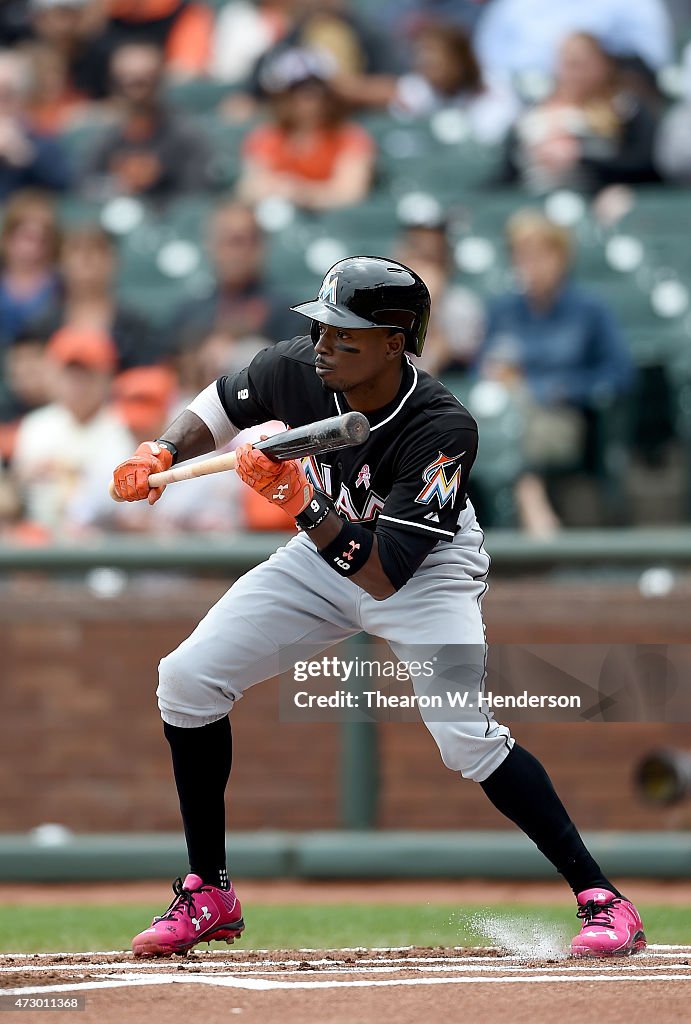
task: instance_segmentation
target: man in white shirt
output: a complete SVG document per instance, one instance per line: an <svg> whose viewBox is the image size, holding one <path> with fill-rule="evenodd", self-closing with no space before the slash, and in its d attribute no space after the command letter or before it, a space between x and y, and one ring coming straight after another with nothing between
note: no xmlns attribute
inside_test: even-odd
<svg viewBox="0 0 691 1024"><path fill-rule="evenodd" d="M124 459L132 447L132 434L109 407L111 383L116 364L116 352L109 335L94 329L70 325L62 328L53 335L45 350L54 401L26 415L20 425L12 461L12 469L22 492L26 518L57 533L68 527L68 509L74 495L88 474L93 486L107 490L112 460ZM105 466L103 479L99 481L93 479L93 465Z"/></svg>

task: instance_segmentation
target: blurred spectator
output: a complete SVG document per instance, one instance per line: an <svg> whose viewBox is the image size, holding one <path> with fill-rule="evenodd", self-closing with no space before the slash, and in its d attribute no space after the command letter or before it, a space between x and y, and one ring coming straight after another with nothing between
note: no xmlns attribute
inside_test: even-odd
<svg viewBox="0 0 691 1024"><path fill-rule="evenodd" d="M70 178L65 154L59 143L38 131L30 123L27 108L27 103L30 86L29 69L26 59L19 54L0 50L0 201L21 188L33 187L59 191L68 187Z"/></svg>
<svg viewBox="0 0 691 1024"><path fill-rule="evenodd" d="M115 378L112 390L113 410L130 432L137 446L144 441L156 438L171 420L177 397L178 385L176 375L170 367L160 365L136 367L122 372Z"/></svg>
<svg viewBox="0 0 691 1024"><path fill-rule="evenodd" d="M179 0L106 0L106 9L109 15L107 38L111 48L125 42L141 42L155 45L163 50L167 72L174 75L186 77L204 74L208 70L214 29L214 14L209 4Z"/></svg>
<svg viewBox="0 0 691 1024"><path fill-rule="evenodd" d="M104 99L108 93L108 47L104 32L106 21L102 0L29 0L32 27L36 40L58 55L67 70L69 88L75 92L96 100Z"/></svg>
<svg viewBox="0 0 691 1024"><path fill-rule="evenodd" d="M49 198L39 192L25 191L17 194L7 203L0 240L0 348L5 348L27 324L31 318L36 317L50 306L58 292L58 279L56 263L60 247L60 232L54 207Z"/></svg>
<svg viewBox="0 0 691 1024"><path fill-rule="evenodd" d="M266 65L262 80L264 88L271 98L272 120L252 130L246 138L243 148L243 167L238 192L242 199L253 203L269 197L280 196L303 208L320 210L356 204L364 199L371 185L375 156L375 146L371 137L361 126L346 120L342 104L329 83L326 66L318 54L302 50L288 50Z"/></svg>
<svg viewBox="0 0 691 1024"><path fill-rule="evenodd" d="M691 42L684 49L682 61L684 70L683 83L683 97L673 104L665 115L659 128L655 150L656 166L663 177L678 184L691 185Z"/></svg>
<svg viewBox="0 0 691 1024"><path fill-rule="evenodd" d="M94 473L86 476L67 509L67 517L72 528L80 530L104 529L125 532L155 532L158 537L165 532L227 531L243 524L238 506L241 490L246 490L233 472L212 475L168 488L154 515L139 504L115 504ZM113 383L113 411L129 430L133 449L142 442L158 437L174 417L176 407L180 406L179 382L174 372L165 366L133 368L119 375Z"/></svg>
<svg viewBox="0 0 691 1024"><path fill-rule="evenodd" d="M26 520L24 506L21 491L11 473L5 467L0 467L0 537L2 541L13 545L32 546L45 545L50 539L50 533L38 524L34 524Z"/></svg>
<svg viewBox="0 0 691 1024"><path fill-rule="evenodd" d="M230 372L232 362L240 370L248 363L255 351L269 344L300 333L302 329L297 316L290 311L288 302L273 291L264 280L265 249L262 234L252 210L243 204L231 201L217 207L211 215L207 229L207 248L216 283L208 295L187 302L176 311L171 327L174 348L180 353L188 353L199 366L204 380L202 388L219 374Z"/></svg>
<svg viewBox="0 0 691 1024"><path fill-rule="evenodd" d="M0 47L11 47L31 37L31 29L28 0L3 0L0 4Z"/></svg>
<svg viewBox="0 0 691 1024"><path fill-rule="evenodd" d="M473 30L485 7L494 0L380 0L372 9L372 16L376 24L384 30L389 38L412 38L421 27L435 21L444 21L458 25L468 31Z"/></svg>
<svg viewBox="0 0 691 1024"><path fill-rule="evenodd" d="M278 44L264 54L255 67L252 77L255 86L261 91L261 80L267 68L286 50L301 49L320 53L335 71L346 74L377 74L398 70L394 49L389 39L378 32L364 12L362 5L356 11L351 0L289 0L288 4L291 20L291 27Z"/></svg>
<svg viewBox="0 0 691 1024"><path fill-rule="evenodd" d="M435 377L446 373L464 373L473 362L483 335L484 316L481 302L471 290L452 282L453 264L444 221L440 220L408 225L400 235L394 253L394 258L413 269L426 283L432 299L432 312L422 356L418 358L413 357L415 363Z"/></svg>
<svg viewBox="0 0 691 1024"><path fill-rule="evenodd" d="M7 463L11 460L21 419L29 412L46 404L51 400L50 379L50 369L45 358L46 338L28 330L19 334L3 354L0 393L0 461Z"/></svg>
<svg viewBox="0 0 691 1024"><path fill-rule="evenodd" d="M49 336L66 324L103 331L110 336L116 347L118 369L122 370L160 361L160 346L151 327L139 313L121 304L116 295L117 252L114 240L99 224L86 224L67 231L62 242L59 264L61 288L48 309L32 321L32 326L38 333Z"/></svg>
<svg viewBox="0 0 691 1024"><path fill-rule="evenodd" d="M91 104L86 94L77 90L71 79L67 60L60 51L42 42L34 42L24 47L23 52L30 66L31 85L27 105L27 113L31 124L36 130L48 135L58 134L73 125L77 120L90 112Z"/></svg>
<svg viewBox="0 0 691 1024"><path fill-rule="evenodd" d="M466 31L456 25L439 23L426 26L414 37L413 70L397 78L389 76L372 76L342 77L337 80L337 88L344 98L361 105L374 106L388 105L392 113L425 118L439 110L451 108L464 112L473 136L482 143L490 144L498 142L504 137L518 114L519 107L515 94L500 79L490 83L482 74Z"/></svg>
<svg viewBox="0 0 691 1024"><path fill-rule="evenodd" d="M539 194L561 186L595 192L609 184L643 183L658 180L653 164L654 116L633 94L620 89L617 66L592 35L577 32L566 38L561 46L555 88L551 96L522 115L507 141L507 160L503 178L507 181L518 179L530 190Z"/></svg>
<svg viewBox="0 0 691 1024"><path fill-rule="evenodd" d="M291 25L294 0L259 0L255 3L248 0L231 0L218 11L214 32L209 70L213 77L229 84L242 83L248 78L258 60L270 49L283 39Z"/></svg>
<svg viewBox="0 0 691 1024"><path fill-rule="evenodd" d="M132 439L128 431L108 405L113 372L116 359L114 347L106 334L91 330L69 326L61 329L49 342L45 357L50 361L53 399L51 403L28 414L20 423L11 467L22 493L29 520L52 531L61 531L66 525L66 512L81 482L88 476L97 488L107 489L113 466L124 460L132 452Z"/></svg>
<svg viewBox="0 0 691 1024"><path fill-rule="evenodd" d="M5 423L16 421L28 412L48 403L51 399L49 366L45 356L47 338L35 331L28 329L18 335L4 353L2 378L6 389L0 398L0 422ZM3 446L2 457L6 457L7 453Z"/></svg>
<svg viewBox="0 0 691 1024"><path fill-rule="evenodd" d="M490 307L485 340L477 359L481 376L498 380L509 386L525 409L524 453L529 471L519 482L515 496L523 527L534 533L549 533L558 526L558 520L549 503L541 479L551 470L582 468L588 453L588 432L596 415L629 390L634 371L622 332L608 307L596 296L575 286L570 279L571 245L568 233L538 212L529 210L517 212L507 223L507 237L519 289L496 300Z"/></svg>
<svg viewBox="0 0 691 1024"><path fill-rule="evenodd" d="M87 161L84 177L85 190L98 198L125 194L146 196L157 199L169 199L177 193L200 191L209 187L210 152L206 138L191 121L165 105L162 98L163 56L156 46L146 43L123 44L113 55L111 65L114 92L120 108L119 124L107 130Z"/></svg>
<svg viewBox="0 0 691 1024"><path fill-rule="evenodd" d="M19 489L9 473L4 468L0 466L0 537L4 541L8 540L12 542L24 539L20 535L20 523L23 511ZM39 537L40 542L45 538Z"/></svg>
<svg viewBox="0 0 691 1024"><path fill-rule="evenodd" d="M297 24L292 42L303 47L328 54L339 71L375 73L392 69L392 48L387 44L388 40L376 31L362 6L356 11L351 0L295 0L294 9L297 15Z"/></svg>
<svg viewBox="0 0 691 1024"><path fill-rule="evenodd" d="M602 46L615 56L638 58L654 72L672 61L673 55L671 24L663 0L535 0L494 0L487 7L478 24L475 40L481 65L487 73L509 76L522 72L540 71L546 74L553 74L559 44L570 32L589 32L599 40Z"/></svg>

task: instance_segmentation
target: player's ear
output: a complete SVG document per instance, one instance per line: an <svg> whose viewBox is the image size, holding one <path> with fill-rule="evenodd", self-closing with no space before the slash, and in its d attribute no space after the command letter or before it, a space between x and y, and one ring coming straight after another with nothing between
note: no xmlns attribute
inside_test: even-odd
<svg viewBox="0 0 691 1024"><path fill-rule="evenodd" d="M405 335L402 331L392 331L386 341L386 356L388 360L400 359L405 348L405 344L406 340Z"/></svg>

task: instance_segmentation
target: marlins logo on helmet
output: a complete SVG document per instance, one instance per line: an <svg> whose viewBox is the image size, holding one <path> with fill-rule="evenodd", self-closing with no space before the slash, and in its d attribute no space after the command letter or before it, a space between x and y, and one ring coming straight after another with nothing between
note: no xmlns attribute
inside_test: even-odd
<svg viewBox="0 0 691 1024"><path fill-rule="evenodd" d="M319 297L322 301L334 304L336 303L338 282L338 274L332 274L323 281L319 294Z"/></svg>

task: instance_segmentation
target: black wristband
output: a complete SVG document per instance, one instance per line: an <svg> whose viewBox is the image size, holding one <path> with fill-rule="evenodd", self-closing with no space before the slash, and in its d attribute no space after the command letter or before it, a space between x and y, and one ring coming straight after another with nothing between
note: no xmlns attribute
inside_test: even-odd
<svg viewBox="0 0 691 1024"><path fill-rule="evenodd" d="M321 556L336 572L345 577L353 576L364 566L370 555L374 541L374 533L357 524L344 522L341 530L334 540L318 552Z"/></svg>
<svg viewBox="0 0 691 1024"><path fill-rule="evenodd" d="M160 438L156 439L155 443L162 447L167 449L171 453L173 461L172 462L173 466L177 462L179 455L178 448L171 442Z"/></svg>
<svg viewBox="0 0 691 1024"><path fill-rule="evenodd" d="M327 495L320 491L315 489L311 500L302 512L301 511L295 519L297 524L303 531L308 532L320 525L326 518L331 510L335 511L333 503Z"/></svg>

